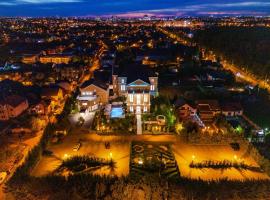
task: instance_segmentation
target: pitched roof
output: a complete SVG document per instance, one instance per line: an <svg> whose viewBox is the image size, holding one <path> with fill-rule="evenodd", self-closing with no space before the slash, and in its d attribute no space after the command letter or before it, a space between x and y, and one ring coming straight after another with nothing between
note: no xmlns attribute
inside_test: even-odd
<svg viewBox="0 0 270 200"><path fill-rule="evenodd" d="M109 86L108 84L98 79L91 79L89 80L84 82L81 86L82 90L83 89L91 85L94 85L101 88L105 90L107 90Z"/></svg>
<svg viewBox="0 0 270 200"><path fill-rule="evenodd" d="M226 103L222 105L222 111L238 111L243 110L243 108L240 103L235 103L237 102L231 103L233 102L229 103Z"/></svg>
<svg viewBox="0 0 270 200"><path fill-rule="evenodd" d="M139 79L140 79L148 83L149 83L149 77L157 77L157 76L153 70L148 66L143 65L139 64L132 64L125 67L120 71L122 72L116 72L116 74L120 77L127 77L127 83L130 83L135 81Z"/></svg>
<svg viewBox="0 0 270 200"><path fill-rule="evenodd" d="M27 99L18 95L12 95L7 97L6 97L4 101L5 104L8 105L13 106L11 107L16 107L22 103L26 101L27 101Z"/></svg>
<svg viewBox="0 0 270 200"><path fill-rule="evenodd" d="M196 103L199 109L206 109L208 106L210 110L220 110L220 108L219 104L217 100L200 100L196 101Z"/></svg>

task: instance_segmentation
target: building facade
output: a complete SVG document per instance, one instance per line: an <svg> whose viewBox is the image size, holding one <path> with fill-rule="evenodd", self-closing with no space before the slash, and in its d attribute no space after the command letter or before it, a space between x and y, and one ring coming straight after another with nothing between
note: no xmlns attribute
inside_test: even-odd
<svg viewBox="0 0 270 200"><path fill-rule="evenodd" d="M127 110L128 112L137 113L145 113L150 112L151 96L158 96L158 77L150 68L146 66L141 66L133 65L128 67L122 72L113 74L112 83L113 92L117 96L123 96L126 98Z"/></svg>
<svg viewBox="0 0 270 200"><path fill-rule="evenodd" d="M109 87L108 85L103 83L100 81L92 79L93 80L87 81L81 86L80 90L80 94L77 98L78 106L79 106L79 110L84 111L88 111L90 112L99 109L99 107L104 105L108 103L109 97Z"/></svg>
<svg viewBox="0 0 270 200"><path fill-rule="evenodd" d="M0 120L3 121L9 120L11 118L15 118L17 117L26 110L29 106L28 101L26 98L16 95L11 95L13 96L9 96L2 101L0 103Z"/></svg>
<svg viewBox="0 0 270 200"><path fill-rule="evenodd" d="M71 61L72 57L71 55L70 55L55 54L51 55L41 56L40 59L39 59L42 64L54 63L55 64L67 64Z"/></svg>

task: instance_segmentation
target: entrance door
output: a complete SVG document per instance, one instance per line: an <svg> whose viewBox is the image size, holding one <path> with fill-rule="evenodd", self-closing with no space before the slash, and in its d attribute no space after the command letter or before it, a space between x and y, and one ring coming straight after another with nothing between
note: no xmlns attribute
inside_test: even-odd
<svg viewBox="0 0 270 200"><path fill-rule="evenodd" d="M141 108L142 107L138 106L136 108L136 114L141 114Z"/></svg>

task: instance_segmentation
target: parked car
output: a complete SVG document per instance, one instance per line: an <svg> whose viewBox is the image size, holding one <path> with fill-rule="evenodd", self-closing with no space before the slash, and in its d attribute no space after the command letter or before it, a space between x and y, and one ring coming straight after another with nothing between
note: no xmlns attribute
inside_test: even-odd
<svg viewBox="0 0 270 200"><path fill-rule="evenodd" d="M80 142L78 143L74 146L73 151L75 152L79 150L81 146L81 143Z"/></svg>
<svg viewBox="0 0 270 200"><path fill-rule="evenodd" d="M7 172L0 172L0 185L4 182L7 176Z"/></svg>
<svg viewBox="0 0 270 200"><path fill-rule="evenodd" d="M240 150L240 146L239 143L230 143L231 148L235 151L239 151Z"/></svg>

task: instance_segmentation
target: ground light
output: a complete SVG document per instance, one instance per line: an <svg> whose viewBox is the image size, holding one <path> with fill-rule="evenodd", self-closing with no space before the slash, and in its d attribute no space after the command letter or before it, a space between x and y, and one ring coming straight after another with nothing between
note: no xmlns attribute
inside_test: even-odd
<svg viewBox="0 0 270 200"><path fill-rule="evenodd" d="M139 159L138 164L143 165L143 160L141 159Z"/></svg>
<svg viewBox="0 0 270 200"><path fill-rule="evenodd" d="M70 156L68 154L64 154L63 158L66 159Z"/></svg>

